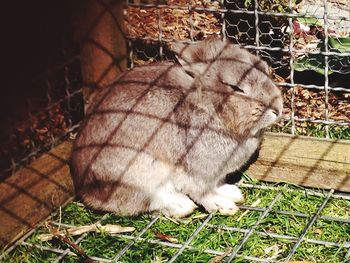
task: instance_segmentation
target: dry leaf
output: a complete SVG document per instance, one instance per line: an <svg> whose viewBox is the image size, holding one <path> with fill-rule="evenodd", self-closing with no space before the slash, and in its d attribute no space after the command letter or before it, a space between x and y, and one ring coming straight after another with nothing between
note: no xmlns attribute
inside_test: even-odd
<svg viewBox="0 0 350 263"><path fill-rule="evenodd" d="M155 234L157 238L161 239L163 241L167 241L173 243L179 243L178 239L175 238L169 235L163 233L157 232Z"/></svg>
<svg viewBox="0 0 350 263"><path fill-rule="evenodd" d="M156 256L154 260L151 261L151 263L160 263L165 262L161 257L157 256Z"/></svg>
<svg viewBox="0 0 350 263"><path fill-rule="evenodd" d="M323 233L322 229L316 228L314 231L314 233L318 235L322 235Z"/></svg>
<svg viewBox="0 0 350 263"><path fill-rule="evenodd" d="M210 263L215 263L222 262L223 259L231 253L232 249L232 248L229 247L229 249L228 247L222 255L219 255L213 258L208 262Z"/></svg>
<svg viewBox="0 0 350 263"><path fill-rule="evenodd" d="M280 248L281 247L277 244L275 244L271 246L264 249L265 254L270 255L269 259L273 259L277 257L282 251Z"/></svg>

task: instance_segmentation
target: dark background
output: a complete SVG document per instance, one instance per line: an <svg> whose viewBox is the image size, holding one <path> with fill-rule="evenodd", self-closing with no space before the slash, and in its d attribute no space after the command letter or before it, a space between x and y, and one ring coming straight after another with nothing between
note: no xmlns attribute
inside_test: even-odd
<svg viewBox="0 0 350 263"><path fill-rule="evenodd" d="M45 88L36 84L34 80L42 74L48 69L63 62L70 55L64 52L65 48L72 45L72 40L70 28L71 15L69 11L69 1L65 0L55 1L35 0L33 1L5 1L1 4L2 15L1 16L1 47L2 79L0 101L0 128L5 128L12 122L26 118L26 114L29 109L26 101L32 100L33 107L41 107L41 105L36 105L35 99L45 94Z"/></svg>

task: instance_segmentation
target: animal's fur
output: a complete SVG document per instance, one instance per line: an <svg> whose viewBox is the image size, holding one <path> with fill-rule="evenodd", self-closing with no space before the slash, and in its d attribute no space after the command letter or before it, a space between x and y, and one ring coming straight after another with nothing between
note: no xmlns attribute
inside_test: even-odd
<svg viewBox="0 0 350 263"><path fill-rule="evenodd" d="M233 214L237 209L235 202L242 201L243 197L238 188L228 185L222 185L225 175L240 168L256 150L259 146L263 129L272 124L282 113L282 99L280 90L270 80L266 63L250 53L224 41L211 39L191 45L176 44L172 47L181 65L169 62L163 62L135 68L127 72L113 85L96 92L87 113L87 117L75 142L72 159L74 183L78 192L86 203L96 209L132 215L157 210L172 216L183 216L191 212L197 203L209 211L219 210L225 214Z"/></svg>

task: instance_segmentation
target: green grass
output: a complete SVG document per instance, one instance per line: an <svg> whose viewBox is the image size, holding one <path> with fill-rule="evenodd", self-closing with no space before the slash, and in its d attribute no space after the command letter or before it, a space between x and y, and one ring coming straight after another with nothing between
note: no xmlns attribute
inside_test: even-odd
<svg viewBox="0 0 350 263"><path fill-rule="evenodd" d="M84 238L82 242L81 241L80 246L85 252L88 256L93 256L111 259L130 241L123 238L117 237L113 237L109 235L105 234L89 233L86 238Z"/></svg>
<svg viewBox="0 0 350 263"><path fill-rule="evenodd" d="M322 211L321 214L322 216L326 216L342 218L350 218L350 201L342 199L339 199L331 198L331 200L327 203L325 207Z"/></svg>
<svg viewBox="0 0 350 263"><path fill-rule="evenodd" d="M317 123L303 122L296 122L296 127L295 134L298 135L308 136L322 138L326 138L327 133L324 124ZM346 126L342 126L328 125L329 139L337 139L350 140L350 128ZM270 131L280 133L286 133L291 134L291 127L292 129L291 121L282 121L278 124L273 126Z"/></svg>
<svg viewBox="0 0 350 263"><path fill-rule="evenodd" d="M320 219L315 222L315 223L312 227L307 234L307 238L326 240L326 241L342 243L350 241L350 223L327 221Z"/></svg>
<svg viewBox="0 0 350 263"><path fill-rule="evenodd" d="M158 260L158 261L162 262L166 262L176 253L176 249L172 248L165 247L160 245L146 243L146 242L139 241L135 243L131 249L127 251L119 261L120 262L126 263L143 262L150 262Z"/></svg>
<svg viewBox="0 0 350 263"><path fill-rule="evenodd" d="M307 223L308 219L309 218L304 218L286 215L276 214L271 214L271 215L263 219L262 221L257 228L258 231L270 233L274 233L282 235L287 235L295 237L298 237L302 232Z"/></svg>
<svg viewBox="0 0 350 263"><path fill-rule="evenodd" d="M14 251L3 261L2 262L24 263L41 262L50 262L54 260L57 256L55 253L48 252L46 251L42 251L41 249L29 247L27 246L18 246L15 251Z"/></svg>
<svg viewBox="0 0 350 263"><path fill-rule="evenodd" d="M94 223L100 219L102 218L103 214L99 213L97 213L89 209L88 209L80 203L76 202L72 202L62 209L62 214L58 213L57 215L53 217L53 221L59 222L61 219L61 223L71 225L78 226L90 224Z"/></svg>
<svg viewBox="0 0 350 263"><path fill-rule="evenodd" d="M275 209L287 211L294 211L307 214L314 213L315 213L323 201L323 198L317 196L309 195L305 192L299 189L300 190L287 191L289 190L287 189L291 190L291 187L282 187L281 189L283 197L278 201L277 202L275 206Z"/></svg>
<svg viewBox="0 0 350 263"><path fill-rule="evenodd" d="M293 247L293 242L288 240L279 239L258 235L260 234L253 234L248 240L245 244L242 250L242 255L247 256L253 256L259 258L283 259L288 253L288 251Z"/></svg>
<svg viewBox="0 0 350 263"><path fill-rule="evenodd" d="M304 241L298 248L292 258L294 260L301 260L314 262L327 263L336 263L347 262L343 260L345 260L345 256L347 252L347 250L343 248L331 247L324 246L320 245L305 243Z"/></svg>
<svg viewBox="0 0 350 263"><path fill-rule="evenodd" d="M241 187L246 199L245 205L249 206L257 200L262 200L257 207L264 208L270 205L278 193L282 193L269 214L260 223L239 252L240 257L235 258L232 262L246 262L242 256L251 256L261 258L283 259L289 252L295 241L281 238L273 238L260 233L271 233L299 237L310 218L279 214L272 211L277 210L296 212L310 215L318 210L324 198L306 194L304 188L285 184L277 184L275 190L271 190ZM166 262L176 253L177 248L146 242L150 240L162 242L170 240L173 244L182 245L202 223L208 215L201 210L197 211L187 218L173 220L162 216L141 236L146 240L139 240L121 257L120 262ZM245 210L242 209L232 216L223 216L216 213L209 222L209 226L205 227L193 240L189 245L195 249L187 249L178 257L177 262L207 262L216 256L205 250L214 250L223 252L234 247L241 242L245 233L227 230L218 226L223 226L241 229L249 229L254 226L263 212L250 210L245 216L238 220ZM71 202L58 214L50 220L76 226L90 224L100 220L102 224L116 224L135 227L135 231L123 235L134 237L151 222L153 216L122 217L111 214L104 214L93 212L77 202ZM79 245L87 255L111 259L130 242L130 238L122 236L111 236L106 233L88 233ZM326 220L319 218L307 233L305 238L337 242L343 244L350 241L350 224ZM304 241L297 250L292 259L320 262L342 262L347 251L345 248L341 248L312 244ZM3 262L50 262L56 258L56 254L20 244ZM350 201L336 198L331 198L320 215L346 219L350 219ZM49 232L48 223L36 229L26 242L52 248L64 250L69 246L58 240L43 242L39 241L38 234ZM62 262L83 262L81 258L67 255ZM251 183L262 185L263 183L257 182L246 177ZM69 237L72 242L80 237Z"/></svg>

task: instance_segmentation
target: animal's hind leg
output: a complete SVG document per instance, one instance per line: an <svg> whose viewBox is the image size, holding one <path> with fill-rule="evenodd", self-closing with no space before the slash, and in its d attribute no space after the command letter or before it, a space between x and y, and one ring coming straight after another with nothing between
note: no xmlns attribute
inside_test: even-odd
<svg viewBox="0 0 350 263"><path fill-rule="evenodd" d="M172 182L169 181L159 187L151 197L150 204L150 211L159 211L168 216L173 217L183 217L190 214L197 207L195 203L187 196L183 193L177 192Z"/></svg>

